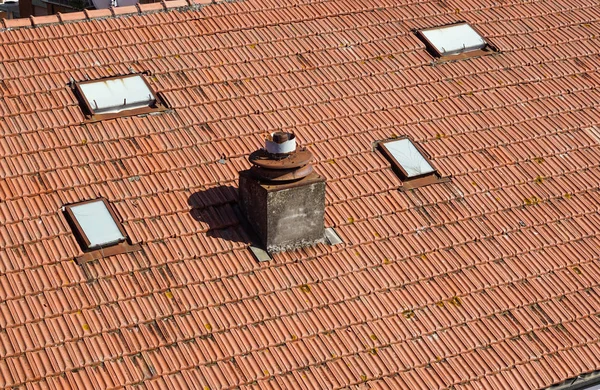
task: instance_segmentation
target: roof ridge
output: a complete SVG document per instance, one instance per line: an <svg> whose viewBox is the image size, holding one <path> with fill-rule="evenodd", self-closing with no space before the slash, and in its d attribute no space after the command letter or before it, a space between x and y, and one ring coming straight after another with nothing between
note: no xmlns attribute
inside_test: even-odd
<svg viewBox="0 0 600 390"><path fill-rule="evenodd" d="M118 7L111 7L107 9L89 10L84 10L80 12L66 13L58 13L53 15L39 16L32 16L24 18L8 19L0 19L0 31L12 30L16 28L30 28L49 25L83 21L98 19L112 18L136 14L141 15L149 13L164 12L176 9L197 9L204 6L229 1L227 0L163 0L156 3L138 4L130 6Z"/></svg>

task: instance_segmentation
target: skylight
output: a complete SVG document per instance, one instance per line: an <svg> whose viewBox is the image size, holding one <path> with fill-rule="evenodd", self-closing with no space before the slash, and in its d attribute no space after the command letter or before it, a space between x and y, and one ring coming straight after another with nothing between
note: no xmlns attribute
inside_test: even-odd
<svg viewBox="0 0 600 390"><path fill-rule="evenodd" d="M403 182L404 189L408 189L443 181L429 160L425 157L424 152L407 137L378 142L379 147L385 156L390 162L394 171L395 171Z"/></svg>
<svg viewBox="0 0 600 390"><path fill-rule="evenodd" d="M400 166L406 174L406 178L411 178L434 172L435 171L429 163L409 139L406 138L387 142L382 146L388 151L391 156Z"/></svg>
<svg viewBox="0 0 600 390"><path fill-rule="evenodd" d="M103 114L124 114L128 113L135 114L134 110L148 111L156 106L157 100L155 95L151 90L147 83L141 75L132 75L128 76L111 78L94 81L89 81L76 84L76 88L81 98L84 107L88 114L94 115Z"/></svg>
<svg viewBox="0 0 600 390"><path fill-rule="evenodd" d="M435 56L440 57L452 56L466 53L479 52L482 54L488 49L488 44L468 23L458 23L456 24L421 30L417 31L417 35L424 41L428 48Z"/></svg>
<svg viewBox="0 0 600 390"><path fill-rule="evenodd" d="M106 200L102 199L89 201L64 207L68 216L78 238L84 245L84 249L88 250L100 248L116 244L125 240L126 236L124 231L117 222L114 214Z"/></svg>

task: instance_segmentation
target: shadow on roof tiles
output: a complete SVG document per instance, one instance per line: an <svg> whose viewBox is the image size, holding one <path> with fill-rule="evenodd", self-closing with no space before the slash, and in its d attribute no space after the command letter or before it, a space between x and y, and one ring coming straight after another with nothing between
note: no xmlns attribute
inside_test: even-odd
<svg viewBox="0 0 600 390"><path fill-rule="evenodd" d="M193 193L188 199L188 204L190 207L190 214L194 220L208 225L208 230L205 234L209 237L219 238L227 241L238 242L249 244L251 240L246 234L244 226L244 221L240 220L240 216L237 205L238 191L237 187L227 186L217 186Z"/></svg>

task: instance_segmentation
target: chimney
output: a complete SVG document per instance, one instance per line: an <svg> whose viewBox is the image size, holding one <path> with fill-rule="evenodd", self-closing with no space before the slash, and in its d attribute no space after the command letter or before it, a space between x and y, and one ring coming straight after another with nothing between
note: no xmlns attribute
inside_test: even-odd
<svg viewBox="0 0 600 390"><path fill-rule="evenodd" d="M19 14L19 18L28 18L33 15L34 15L34 9L33 5L32 0L22 0L18 1Z"/></svg>
<svg viewBox="0 0 600 390"><path fill-rule="evenodd" d="M295 134L286 132L274 132L265 141L265 148L257 150L248 157L253 166L248 170L240 172L239 185L241 210L256 233L267 252L272 253L300 248L322 242L324 237L325 179L314 172L310 163L314 156L304 148L297 148Z"/></svg>

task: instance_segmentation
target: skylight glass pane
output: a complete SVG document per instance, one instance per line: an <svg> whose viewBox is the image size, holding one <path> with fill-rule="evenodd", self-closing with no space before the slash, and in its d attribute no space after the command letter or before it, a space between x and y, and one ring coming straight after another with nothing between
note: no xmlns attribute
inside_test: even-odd
<svg viewBox="0 0 600 390"><path fill-rule="evenodd" d="M103 113L117 113L124 110L146 107L150 106L154 102L155 98L142 77L137 75L121 78L78 84L84 96L94 113L98 114Z"/></svg>
<svg viewBox="0 0 600 390"><path fill-rule="evenodd" d="M433 172L435 171L425 158L420 153L409 139L403 139L399 140L386 142L385 147L396 161L397 161L407 174L409 178Z"/></svg>
<svg viewBox="0 0 600 390"><path fill-rule="evenodd" d="M103 201L99 200L98 201L86 203L80 205L72 206L71 210L77 222L78 223L90 242L89 248L92 248L116 243L125 239Z"/></svg>
<svg viewBox="0 0 600 390"><path fill-rule="evenodd" d="M434 46L437 51L443 55L450 55L484 48L486 44L485 40L468 24L457 24L454 25L421 31L421 34Z"/></svg>

